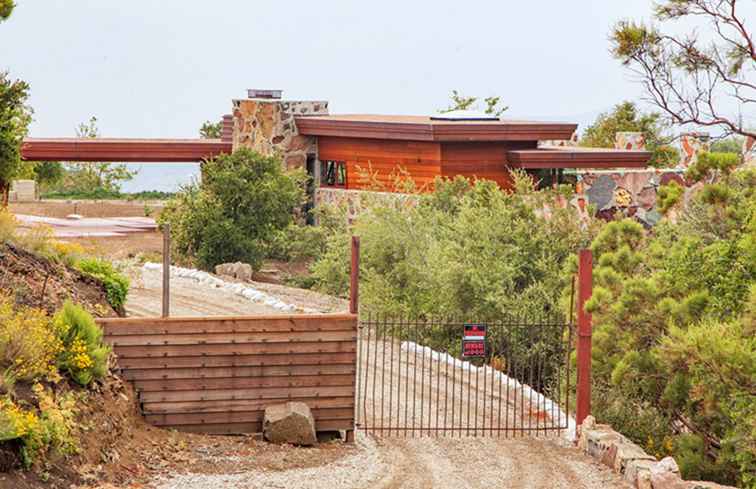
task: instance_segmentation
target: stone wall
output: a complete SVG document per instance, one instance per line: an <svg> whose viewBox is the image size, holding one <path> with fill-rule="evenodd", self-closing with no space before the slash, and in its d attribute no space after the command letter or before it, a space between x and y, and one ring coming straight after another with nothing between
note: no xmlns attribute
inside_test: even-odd
<svg viewBox="0 0 756 489"><path fill-rule="evenodd" d="M621 475L634 487L638 489L726 489L730 487L703 481L685 481L681 478L678 466L673 457L667 457L659 461L646 453L643 449L612 429L609 425L596 424L593 416L588 416L580 427L578 446L581 450Z"/></svg>
<svg viewBox="0 0 756 489"><path fill-rule="evenodd" d="M577 171L576 193L571 202L584 216L588 211L589 205L594 207L596 215L602 218L611 219L619 213L636 219L647 227L655 225L662 217L656 206L658 188L674 180L686 189L684 200L688 200L697 186L689 186L684 178L685 170L696 161L699 152L707 150L709 146L709 135L696 133L682 135L680 144L681 154L680 162L673 168L640 170L632 169ZM645 143L642 133L632 132L617 132L614 146L618 149L641 150L645 149Z"/></svg>
<svg viewBox="0 0 756 489"><path fill-rule="evenodd" d="M412 194L385 192L380 192L365 190L349 190L319 187L316 191L315 200L317 206L326 205L338 208L344 208L348 222L350 222L364 209L372 203L379 202L389 205L406 206L415 206L418 201L418 197Z"/></svg>
<svg viewBox="0 0 756 489"><path fill-rule="evenodd" d="M233 150L244 147L253 149L265 155L281 154L285 169L305 168L308 154L317 155L316 137L298 135L294 116L320 115L328 115L328 101L291 101L275 99L252 98L233 101Z"/></svg>

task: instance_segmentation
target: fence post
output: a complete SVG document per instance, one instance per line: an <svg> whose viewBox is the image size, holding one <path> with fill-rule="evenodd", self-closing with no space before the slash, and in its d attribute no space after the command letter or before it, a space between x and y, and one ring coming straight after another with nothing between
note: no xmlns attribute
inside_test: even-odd
<svg viewBox="0 0 756 489"><path fill-rule="evenodd" d="M349 312L352 314L357 314L359 307L359 273L360 251L360 240L359 236L352 236L351 241L351 258L350 281L350 297ZM346 439L344 440L348 443L354 443L355 439L355 428L353 425L352 429L345 431ZM355 373L355 381L356 383L357 373Z"/></svg>
<svg viewBox="0 0 756 489"><path fill-rule="evenodd" d="M162 317L167 318L170 314L170 265L171 261L170 256L170 224L166 222L163 226L163 254L162 297Z"/></svg>
<svg viewBox="0 0 756 489"><path fill-rule="evenodd" d="M590 298L592 294L592 273L593 261L591 249L579 250L577 313L577 330L578 335L577 352L577 380L576 425L580 426L591 411L591 360L592 338L592 319L590 314L585 311L585 304Z"/></svg>
<svg viewBox="0 0 756 489"><path fill-rule="evenodd" d="M359 273L360 251L360 240L359 236L352 236L351 243L351 261L350 284L350 301L349 312L356 315L358 311L359 293Z"/></svg>

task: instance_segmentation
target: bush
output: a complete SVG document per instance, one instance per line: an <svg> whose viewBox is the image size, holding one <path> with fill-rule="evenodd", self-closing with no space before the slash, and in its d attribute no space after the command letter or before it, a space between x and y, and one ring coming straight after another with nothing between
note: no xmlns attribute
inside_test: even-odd
<svg viewBox="0 0 756 489"><path fill-rule="evenodd" d="M317 288L330 293L345 296L348 290L350 239L352 233L361 237L361 302L363 306L382 313L461 315L492 318L507 314L537 314L557 311L565 280L562 274L566 261L590 241L593 232L591 225L584 229L572 209L559 206L554 191L534 191L532 181L526 174L515 175L517 192L502 192L494 182L482 181L471 183L460 177L454 180L436 180L434 193L418 195L417 205L375 203L366 207L349 228L328 233L326 250L312 268ZM550 209L548 218L543 211L545 205Z"/></svg>
<svg viewBox="0 0 756 489"><path fill-rule="evenodd" d="M594 294L587 305L594 318L593 382L595 387L594 411L599 421L608 422L638 443L655 446L654 453L671 454L678 459L684 476L756 488L756 338L756 171L746 170L729 173L724 165L717 165L719 181L706 185L680 214L677 222L662 221L650 234L630 220L608 223L592 243L596 261Z"/></svg>
<svg viewBox="0 0 756 489"><path fill-rule="evenodd" d="M240 261L248 263L255 269L259 268L276 234L285 229L293 222L295 210L303 203L305 175L302 171L284 172L279 157L266 157L247 149L242 149L230 155L223 155L203 164L203 182L185 188L169 201L159 219L160 224L170 223L174 256L179 260L212 271L216 265L226 262Z"/></svg>
<svg viewBox="0 0 756 489"><path fill-rule="evenodd" d="M4 371L4 382L7 388L17 381L28 380L35 380L41 378L55 378L57 374L55 360L62 350L63 346L50 324L50 320L44 311L26 307L15 309L11 300L6 297L0 297L0 366Z"/></svg>
<svg viewBox="0 0 756 489"><path fill-rule="evenodd" d="M51 390L45 388L40 384L34 384L32 390L37 400L38 408L25 409L15 402L7 395L0 400L0 441L7 441L17 439L21 441L21 457L24 464L27 468L51 450L62 455L78 452L78 444L75 436L77 428L75 420L76 412L76 396L72 393L65 394L57 398Z"/></svg>
<svg viewBox="0 0 756 489"><path fill-rule="evenodd" d="M129 287L129 282L128 278L117 271L110 262L95 258L88 258L80 260L76 265L76 268L83 273L98 279L104 284L106 292L107 300L116 311L123 311L124 305L126 301Z"/></svg>
<svg viewBox="0 0 756 489"><path fill-rule="evenodd" d="M72 379L81 385L86 386L94 380L101 378L107 373L107 363L110 347L102 342L103 331L96 323L91 315L82 308L67 301L54 318L54 325L63 346L57 361L58 368L68 373Z"/></svg>

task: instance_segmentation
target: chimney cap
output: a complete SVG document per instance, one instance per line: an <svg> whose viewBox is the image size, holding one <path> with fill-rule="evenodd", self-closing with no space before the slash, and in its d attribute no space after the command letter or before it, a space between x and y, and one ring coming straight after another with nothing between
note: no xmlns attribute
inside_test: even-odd
<svg viewBox="0 0 756 489"><path fill-rule="evenodd" d="M247 89L248 98L278 99L281 99L282 95L282 90L274 89Z"/></svg>

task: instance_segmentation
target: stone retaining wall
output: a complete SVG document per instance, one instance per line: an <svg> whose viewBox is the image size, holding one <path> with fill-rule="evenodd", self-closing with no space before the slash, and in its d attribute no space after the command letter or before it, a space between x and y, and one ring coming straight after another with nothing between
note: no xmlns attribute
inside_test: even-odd
<svg viewBox="0 0 756 489"><path fill-rule="evenodd" d="M585 453L611 468L638 489L736 489L729 486L723 486L712 482L700 481L686 481L681 478L679 469L673 457L667 457L659 461L647 454L643 449L612 429L609 425L597 424L592 416L588 416L580 427L580 434L577 446Z"/></svg>

